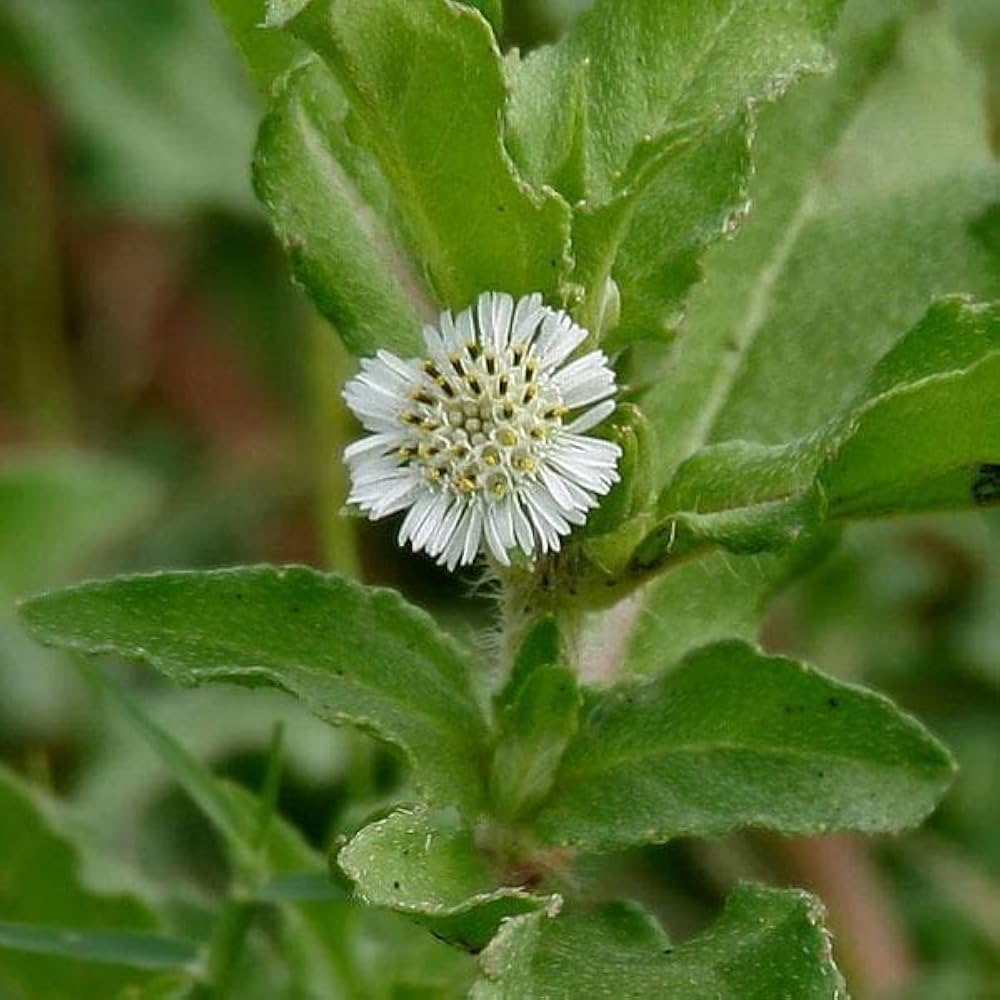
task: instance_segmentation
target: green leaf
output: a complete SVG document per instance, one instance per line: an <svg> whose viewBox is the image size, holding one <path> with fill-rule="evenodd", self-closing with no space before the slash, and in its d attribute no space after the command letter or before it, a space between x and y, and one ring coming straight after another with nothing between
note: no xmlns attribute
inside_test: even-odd
<svg viewBox="0 0 1000 1000"><path fill-rule="evenodd" d="M516 295L537 291L556 297L566 265L570 208L552 192L534 192L520 180L502 144L499 129L507 96L500 53L489 25L478 12L446 0L359 0L314 0L290 27L328 63L348 97L360 139L373 153L395 197L395 203L441 304L462 308L484 289L501 289Z"/></svg>
<svg viewBox="0 0 1000 1000"><path fill-rule="evenodd" d="M478 10L490 24L498 38L503 29L503 9L502 0L457 0Z"/></svg>
<svg viewBox="0 0 1000 1000"><path fill-rule="evenodd" d="M793 573L805 556L806 564L815 563L821 554L815 540L804 541L786 552L737 557L720 550L675 567L652 581L620 609L616 607L598 619L594 626L597 631L616 630L625 634L623 664L628 673L653 675L678 662L689 652L708 643L734 638L752 641L757 640L766 601L778 586Z"/></svg>
<svg viewBox="0 0 1000 1000"><path fill-rule="evenodd" d="M430 618L390 591L364 587L337 576L299 567L253 567L221 571L157 573L85 584L28 600L21 605L22 617L34 635L45 643L91 653L111 653L146 662L184 684L222 681L278 687L301 699L312 712L335 724L355 724L400 747L414 766L416 779L432 802L456 803L474 815L484 796L482 771L486 734L482 713L471 692L467 661L459 648L437 631Z"/></svg>
<svg viewBox="0 0 1000 1000"><path fill-rule="evenodd" d="M573 206L574 281L587 291L578 318L596 334L603 332L599 304L609 277L616 279L622 303L620 324L607 343L615 351L639 338L661 335L678 320L684 295L700 275L699 259L706 245L732 229L745 209L749 176L750 104L776 98L800 75L827 67L828 59L823 43L833 26L843 0L752 3L736 0L653 4L647 0L598 0L559 42L513 62L508 142L516 159L534 184L554 186Z"/></svg>
<svg viewBox="0 0 1000 1000"><path fill-rule="evenodd" d="M517 649L510 675L503 688L496 697L497 710L504 710L513 704L525 683L537 668L559 662L562 656L562 642L559 628L555 616L545 615L530 624Z"/></svg>
<svg viewBox="0 0 1000 1000"><path fill-rule="evenodd" d="M562 1000L586 996L614 996L626 1000L773 1000L778 997L799 1000L836 1000L844 995L844 984L834 964L820 904L804 892L742 885L732 893L720 918L706 933L672 951L649 919L617 908L594 914L566 914L547 920L541 913L509 920L481 957L482 977L471 994L473 1000Z"/></svg>
<svg viewBox="0 0 1000 1000"><path fill-rule="evenodd" d="M131 896L102 894L88 888L82 880L80 854L49 817L46 801L6 771L0 768L0 842L4 843L0 864L0 909L5 921L0 927L0 966L5 989L40 1000L62 1000L69 996L113 996L127 986L138 986L148 981L147 974L131 969L85 964L68 955L73 943L57 933L56 928L72 928L82 945L96 943L90 934L112 935L97 938L113 951L122 934L156 935L159 921L143 903ZM50 949L45 959L29 953L42 951L46 944Z"/></svg>
<svg viewBox="0 0 1000 1000"><path fill-rule="evenodd" d="M816 433L785 445L768 446L738 440L704 448L685 462L659 500L662 519L636 549L631 568L636 574L699 555L718 545L734 553L774 552L791 546L805 533L815 532L824 519L850 519L986 504L996 499L991 493L992 467L1000 461L1000 422L983 401L1000 396L1000 305L982 305L955 296L934 304L925 316L878 365L857 402Z"/></svg>
<svg viewBox="0 0 1000 1000"><path fill-rule="evenodd" d="M569 669L551 664L537 666L523 681L515 699L501 715L490 780L490 794L493 807L502 819L515 820L529 814L541 804L551 790L557 768L567 745L576 731L581 700L575 674Z"/></svg>
<svg viewBox="0 0 1000 1000"><path fill-rule="evenodd" d="M834 25L841 0L799 0L795 2L730 0L703 2L654 3L649 0L597 0L558 44L536 50L515 67L509 118L511 148L532 183L553 185L571 201L607 202L620 187L621 180L665 130L684 123L740 115L749 100L774 96L798 75L826 66L828 58L822 41ZM578 160L567 177L567 165Z"/></svg>
<svg viewBox="0 0 1000 1000"><path fill-rule="evenodd" d="M559 897L539 897L518 886L498 886L499 878L477 846L472 832L444 814L433 814L421 809L399 811L364 828L338 853L337 862L356 885L358 893L366 903L408 914L443 938L470 950L479 950L490 940L501 920L516 915L559 906Z"/></svg>
<svg viewBox="0 0 1000 1000"><path fill-rule="evenodd" d="M744 827L761 827L789 833L816 834L837 830L894 831L918 824L933 808L953 778L954 765L947 751L913 719L901 713L883 696L833 680L788 658L769 657L740 642L722 642L694 652L675 670L646 682L627 682L605 692L593 692L584 705L579 733L566 751L553 793L536 818L538 833L549 843L608 850L684 836L714 835Z"/></svg>
<svg viewBox="0 0 1000 1000"><path fill-rule="evenodd" d="M739 439L779 445L813 432L855 399L877 359L945 292L967 292L986 299L1000 295L1000 275L989 252L969 228L1000 192L1000 172L988 147L975 70L959 52L941 13L901 14L921 5L857 3L850 5L836 45L838 69L830 79L805 81L778 106L764 110L755 146L756 172L750 194L755 209L733 242L715 247L706 258L706 279L693 296L684 331L642 403L661 440L660 483L667 483L681 461L707 443Z"/></svg>
<svg viewBox="0 0 1000 1000"><path fill-rule="evenodd" d="M819 480L829 499L831 516L849 518L991 503L998 500L993 469L1000 461L1000 418L991 402L1000 399L1000 303L984 306L952 298L936 305L878 366L865 391L873 398L861 410L844 439L819 470Z"/></svg>
<svg viewBox="0 0 1000 1000"><path fill-rule="evenodd" d="M748 113L716 127L664 164L650 179L647 187L633 193L625 224L611 239L615 255L611 273L620 291L622 306L619 322L605 341L606 350L617 351L642 338L661 337L674 331L681 322L687 293L702 277L701 260L708 245L737 229L747 212L754 118ZM592 221L582 212L575 227L575 243L592 247L598 234L592 234L594 224L600 224L604 211L599 209Z"/></svg>
<svg viewBox="0 0 1000 1000"><path fill-rule="evenodd" d="M420 313L428 314L421 278L412 271L405 251L387 217L389 210L384 184L368 157L351 142L346 133L347 102L324 66L313 59L285 78L261 127L254 163L255 187L290 258L296 276L354 354L371 354L381 346L405 355L420 351Z"/></svg>
<svg viewBox="0 0 1000 1000"><path fill-rule="evenodd" d="M178 938L121 931L94 931L5 922L0 922L0 948L84 961L115 964L140 969L162 969L179 968L193 963L198 958L198 949L193 943Z"/></svg>

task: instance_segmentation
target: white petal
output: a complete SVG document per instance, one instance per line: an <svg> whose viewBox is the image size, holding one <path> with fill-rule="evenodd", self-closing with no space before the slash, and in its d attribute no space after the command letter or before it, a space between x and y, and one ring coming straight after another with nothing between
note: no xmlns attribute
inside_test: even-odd
<svg viewBox="0 0 1000 1000"><path fill-rule="evenodd" d="M551 370L563 362L587 338L587 331L575 323L564 313L555 313L550 311L543 324L537 341L540 358L543 370Z"/></svg>
<svg viewBox="0 0 1000 1000"><path fill-rule="evenodd" d="M474 560L480 546L483 524L483 511L481 503L473 503L470 509L470 516L468 526L466 530L466 538L461 560L462 564L469 564Z"/></svg>
<svg viewBox="0 0 1000 1000"><path fill-rule="evenodd" d="M490 551L496 560L505 566L509 566L510 562L501 540L495 520L497 513L497 506L490 506L485 510L483 522L484 535Z"/></svg>
<svg viewBox="0 0 1000 1000"><path fill-rule="evenodd" d="M567 432L581 434L597 426L613 413L617 405L614 400L609 399L594 406L578 416L564 428Z"/></svg>
<svg viewBox="0 0 1000 1000"><path fill-rule="evenodd" d="M414 504L407 513L401 525L398 537L398 542L402 547L408 540L419 528L432 509L436 498L431 492L426 492L417 498Z"/></svg>
<svg viewBox="0 0 1000 1000"><path fill-rule="evenodd" d="M530 557L533 553L535 545L530 521L522 508L520 496L515 496L512 506L513 527L518 544L525 555Z"/></svg>

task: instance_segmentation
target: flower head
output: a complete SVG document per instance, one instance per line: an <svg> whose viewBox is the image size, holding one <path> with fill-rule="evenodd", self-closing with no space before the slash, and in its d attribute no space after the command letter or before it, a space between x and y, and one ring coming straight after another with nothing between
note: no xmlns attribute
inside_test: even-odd
<svg viewBox="0 0 1000 1000"><path fill-rule="evenodd" d="M361 363L361 372L347 383L343 397L369 433L344 451L353 485L348 499L375 520L406 509L398 541L426 552L450 568L473 561L484 544L502 565L509 565L508 550L518 546L526 556L560 549L560 537L585 521L588 513L617 480L618 445L585 434L614 411L615 378L602 351L593 351L566 363L588 334L565 313L544 306L538 293L516 301L508 294L488 292L456 316L444 311L437 327L424 327L425 360L402 360L384 349Z"/></svg>

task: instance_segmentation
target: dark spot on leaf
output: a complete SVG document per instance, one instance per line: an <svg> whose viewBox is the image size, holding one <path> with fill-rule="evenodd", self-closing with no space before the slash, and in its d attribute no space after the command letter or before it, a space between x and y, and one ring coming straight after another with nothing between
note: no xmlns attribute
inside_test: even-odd
<svg viewBox="0 0 1000 1000"><path fill-rule="evenodd" d="M300 612L300 608L298 605L294 605L290 608L293 614L297 614Z"/></svg>
<svg viewBox="0 0 1000 1000"><path fill-rule="evenodd" d="M558 264L557 260L555 259L551 259L550 262L551 267L556 268L557 268Z"/></svg>
<svg viewBox="0 0 1000 1000"><path fill-rule="evenodd" d="M830 697L826 700L828 705L831 709L835 709L839 707L839 700L835 697Z"/></svg>
<svg viewBox="0 0 1000 1000"><path fill-rule="evenodd" d="M502 213L506 211L505 205L499 204L497 206L497 211Z"/></svg>
<svg viewBox="0 0 1000 1000"><path fill-rule="evenodd" d="M398 880L394 880L393 883L393 887L396 891L400 889L400 883Z"/></svg>
<svg viewBox="0 0 1000 1000"><path fill-rule="evenodd" d="M234 595L236 600L242 600L244 595L240 592L238 592Z"/></svg>
<svg viewBox="0 0 1000 1000"><path fill-rule="evenodd" d="M971 486L971 495L974 502L978 505L987 505L1000 502L1000 464L994 463L984 463L978 469Z"/></svg>

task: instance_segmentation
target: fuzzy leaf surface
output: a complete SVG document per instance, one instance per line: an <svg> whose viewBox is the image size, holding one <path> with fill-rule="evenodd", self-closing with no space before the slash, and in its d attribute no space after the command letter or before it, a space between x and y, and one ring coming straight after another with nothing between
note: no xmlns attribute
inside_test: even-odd
<svg viewBox="0 0 1000 1000"><path fill-rule="evenodd" d="M538 291L554 296L562 279L569 235L569 208L554 192L536 193L521 181L501 141L500 124L507 95L500 53L491 28L479 12L448 0L314 0L289 27L325 60L348 97L360 141L372 151L394 195L395 203L441 304L454 308L467 306L483 289L501 289L515 295Z"/></svg>
<svg viewBox="0 0 1000 1000"><path fill-rule="evenodd" d="M352 143L346 133L347 102L328 70L314 59L292 71L279 86L269 112L261 127L254 162L255 187L290 258L296 277L354 354L371 354L381 346L407 356L419 350L420 304L426 300L421 277L414 273L396 229L391 224L389 199L380 176L363 152Z"/></svg>
<svg viewBox="0 0 1000 1000"><path fill-rule="evenodd" d="M577 728L581 697L574 672L554 664L544 664L534 669L524 681L513 703L507 706L500 719L498 739L491 771L491 803L501 817L513 819L528 814L541 803L550 791L561 757Z"/></svg>
<svg viewBox="0 0 1000 1000"><path fill-rule="evenodd" d="M652 680L592 693L583 708L579 733L566 751L553 793L536 818L540 835L548 842L595 850L610 850L686 836L714 835L749 826L810 835L840 830L892 832L915 825L931 811L953 778L954 764L946 749L915 721L878 694L833 680L791 659L767 656L743 642L721 642L691 653L678 668Z"/></svg>
<svg viewBox="0 0 1000 1000"><path fill-rule="evenodd" d="M838 67L829 78L804 80L777 106L763 110L755 144L756 173L750 192L754 210L733 242L716 246L705 258L706 279L693 295L684 329L640 403L657 432L659 486L667 484L685 459L709 443L737 439L780 445L810 435L857 398L877 361L940 295L962 292L987 301L1000 295L1000 274L995 253L1000 175L989 145L976 70L959 51L945 19L915 3L849 2L834 44ZM628 651L638 669L654 670L658 650L697 646L696 619L704 623L704 641L719 636L724 622L751 638L766 600L795 567L781 554L735 556L724 552L682 565L645 588ZM655 361L645 356L636 370L646 380Z"/></svg>
<svg viewBox="0 0 1000 1000"><path fill-rule="evenodd" d="M299 698L311 711L330 722L354 724L400 747L414 766L416 779L432 801L458 805L472 814L479 808L483 794L481 770L486 740L484 717L472 695L464 652L440 633L427 615L405 603L396 592L362 586L338 576L300 567L252 567L233 570L155 573L84 584L31 599L21 605L22 618L35 637L48 644L89 653L108 653L147 662L183 685L219 681L278 687Z"/></svg>
<svg viewBox="0 0 1000 1000"><path fill-rule="evenodd" d="M1000 464L1000 420L991 402L1000 398L1000 306L951 297L934 304L920 322L880 361L855 403L817 432L787 445L763 445L739 440L705 447L685 462L659 500L663 520L641 543L634 558L639 567L651 567L658 560L683 560L718 546L734 553L781 551L827 520L844 520L991 504L997 500L995 468Z"/></svg>
<svg viewBox="0 0 1000 1000"><path fill-rule="evenodd" d="M558 904L558 897L542 897L516 886L498 886L498 877L476 845L472 832L447 815L404 809L362 829L337 855L338 864L354 882L363 902L410 915L438 936L469 950L479 950L489 942L503 918L541 910Z"/></svg>
<svg viewBox="0 0 1000 1000"><path fill-rule="evenodd" d="M738 0L684 1L666 4L650 0L599 0L556 45L537 49L516 66L509 118L511 147L530 180L560 189L572 203L582 198L597 205L609 201L631 166L633 170L669 127L740 114L749 100L767 97L803 72L824 66L827 60L823 41L835 22L842 0L768 0L762 4Z"/></svg>
<svg viewBox="0 0 1000 1000"><path fill-rule="evenodd" d="M651 927L652 922L618 907L591 915L575 914L548 919L539 913L507 922L481 958L482 976L471 994L473 1000L572 1000L584 996L614 996L626 1000L773 1000L778 997L799 1000L835 1000L843 995L843 982L833 962L820 904L804 892L745 885L731 893L721 917L706 933L672 951Z"/></svg>

